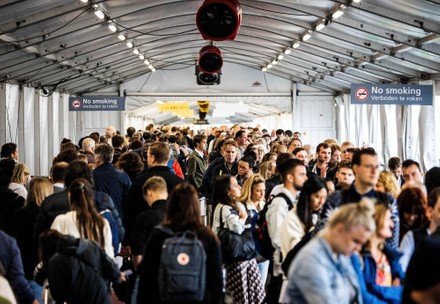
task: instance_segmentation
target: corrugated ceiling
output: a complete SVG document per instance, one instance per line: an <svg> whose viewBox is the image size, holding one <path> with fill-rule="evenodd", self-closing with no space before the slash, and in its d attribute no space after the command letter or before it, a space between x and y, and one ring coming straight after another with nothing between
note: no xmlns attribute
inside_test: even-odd
<svg viewBox="0 0 440 304"><path fill-rule="evenodd" d="M271 62L288 48L292 51L266 72L327 92L335 94L348 91L351 82L406 83L429 79L440 79L440 0L395 0L391 1L375 0L352 1L302 0L278 0L274 1L242 0L243 19L238 36L234 41L225 41L214 43L221 49L224 61L260 70ZM111 87L151 72L149 68L108 28L108 22L112 21L120 33L124 34L157 70L193 66L199 51L206 43L196 28L196 13L203 1L181 0L126 0L93 1L86 3L76 0L2 0L0 4L0 82L11 82L76 94L84 94ZM104 11L107 18L102 20L95 16L93 4ZM330 16L341 5L345 6L343 15L336 19ZM328 26L318 32L314 30L317 23L324 18ZM301 41L302 35L309 30L313 31L309 41ZM291 46L299 40L300 46L294 50Z"/></svg>

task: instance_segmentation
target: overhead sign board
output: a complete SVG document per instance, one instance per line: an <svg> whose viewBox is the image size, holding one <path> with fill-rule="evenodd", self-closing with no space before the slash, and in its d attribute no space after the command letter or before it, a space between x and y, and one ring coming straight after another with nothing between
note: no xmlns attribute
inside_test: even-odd
<svg viewBox="0 0 440 304"><path fill-rule="evenodd" d="M433 105L433 85L414 85L392 84L351 84L351 104L385 104L408 105Z"/></svg>
<svg viewBox="0 0 440 304"><path fill-rule="evenodd" d="M159 111L164 112L172 112L177 113L180 111L188 111L189 109L189 104L186 102L179 102L175 103L169 102L170 103L157 104Z"/></svg>
<svg viewBox="0 0 440 304"><path fill-rule="evenodd" d="M86 96L84 97L69 97L69 111L125 111L125 97L111 96Z"/></svg>

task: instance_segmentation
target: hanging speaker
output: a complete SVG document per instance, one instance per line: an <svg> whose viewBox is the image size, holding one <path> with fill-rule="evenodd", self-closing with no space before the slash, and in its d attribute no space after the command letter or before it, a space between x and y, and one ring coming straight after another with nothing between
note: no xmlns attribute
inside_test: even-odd
<svg viewBox="0 0 440 304"><path fill-rule="evenodd" d="M219 48L214 46L209 45L202 48L199 52L199 62L198 60L200 71L204 73L217 73L221 68L223 64L223 60L221 56L221 52Z"/></svg>
<svg viewBox="0 0 440 304"><path fill-rule="evenodd" d="M238 0L205 0L204 2L197 12L196 20L197 26L202 36L206 40L218 41L229 40L234 40L240 27L242 18L242 11L241 6Z"/></svg>
<svg viewBox="0 0 440 304"><path fill-rule="evenodd" d="M221 71L214 73L205 73L201 71L199 66L197 64L196 69L196 73L195 73L198 86L199 85L216 85L220 84L221 75Z"/></svg>

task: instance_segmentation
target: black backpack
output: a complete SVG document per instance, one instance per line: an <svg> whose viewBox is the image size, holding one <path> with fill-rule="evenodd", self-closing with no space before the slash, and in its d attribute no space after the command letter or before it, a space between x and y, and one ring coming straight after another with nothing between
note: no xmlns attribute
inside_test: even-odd
<svg viewBox="0 0 440 304"><path fill-rule="evenodd" d="M163 242L160 263L158 280L160 299L167 303L193 303L203 301L205 295L206 283L206 254L202 243L193 232L189 231L175 233L168 227L161 225L154 227L171 236Z"/></svg>
<svg viewBox="0 0 440 304"><path fill-rule="evenodd" d="M260 255L266 259L271 260L275 251L269 234L267 222L266 218L266 214L269 206L275 198L280 197L284 199L288 205L288 209L291 210L293 207L293 203L290 199L286 194L281 192L271 198L268 203L264 206L263 210L259 213L255 223L254 238L256 242L256 248Z"/></svg>

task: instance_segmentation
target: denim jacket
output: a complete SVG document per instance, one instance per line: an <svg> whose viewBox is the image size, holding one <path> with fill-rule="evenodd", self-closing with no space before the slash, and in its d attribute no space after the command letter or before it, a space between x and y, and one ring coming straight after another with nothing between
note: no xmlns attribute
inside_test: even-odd
<svg viewBox="0 0 440 304"><path fill-rule="evenodd" d="M327 241L322 237L318 237L310 241L298 254L289 270L288 279L288 291L289 303L308 303L312 304L331 303L339 304L358 303L362 303L362 295L357 276L353 268L349 257L341 255L335 255ZM351 290L356 292L355 296L351 299L353 294Z"/></svg>

